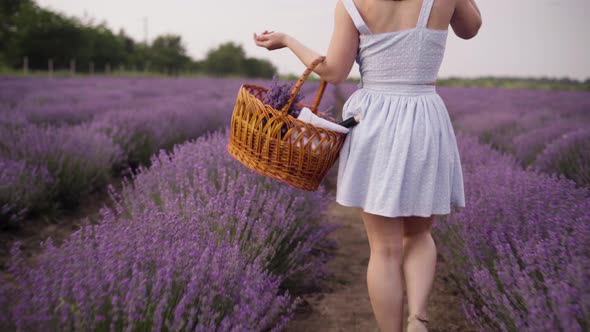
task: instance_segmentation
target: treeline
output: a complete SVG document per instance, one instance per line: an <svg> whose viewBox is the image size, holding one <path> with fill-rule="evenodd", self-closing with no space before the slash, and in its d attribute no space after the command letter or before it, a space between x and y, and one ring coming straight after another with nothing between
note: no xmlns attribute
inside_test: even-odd
<svg viewBox="0 0 590 332"><path fill-rule="evenodd" d="M489 76L470 79L453 77L438 80L436 84L443 86L477 87L519 88L528 89L562 90L586 91L590 91L590 79L586 79L585 81L574 80L569 78L531 78L509 77L493 77Z"/></svg>
<svg viewBox="0 0 590 332"><path fill-rule="evenodd" d="M136 41L121 30L117 34L108 28L105 23L96 24L91 21L85 22L78 18L66 16L40 7L32 0L1 0L0 5L0 68L40 70L74 70L78 72L106 72L117 70L147 71L174 75L187 72L221 76L234 75L269 78L278 71L269 61L247 57L242 47L231 42L222 45L208 53L204 60L195 60L188 56L181 36L172 34L158 36L150 43Z"/></svg>

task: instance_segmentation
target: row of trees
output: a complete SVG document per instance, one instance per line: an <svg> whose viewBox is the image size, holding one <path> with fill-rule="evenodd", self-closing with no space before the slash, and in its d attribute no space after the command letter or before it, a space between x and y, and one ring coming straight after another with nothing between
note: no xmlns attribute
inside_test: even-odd
<svg viewBox="0 0 590 332"><path fill-rule="evenodd" d="M278 71L269 61L246 57L243 47L230 42L210 51L205 59L197 61L188 56L181 36L172 34L159 36L150 43L136 42L122 30L115 34L104 23L96 24L91 20L85 21L48 10L40 7L32 0L1 0L0 5L0 66L16 69L23 68L23 59L27 58L27 67L34 70L47 70L50 58L55 69L65 69L70 67L70 63L74 59L78 71L89 71L91 67L96 71L104 71L109 67L115 68L121 66L169 74L174 74L186 71L199 72L211 75L240 75L270 78Z"/></svg>

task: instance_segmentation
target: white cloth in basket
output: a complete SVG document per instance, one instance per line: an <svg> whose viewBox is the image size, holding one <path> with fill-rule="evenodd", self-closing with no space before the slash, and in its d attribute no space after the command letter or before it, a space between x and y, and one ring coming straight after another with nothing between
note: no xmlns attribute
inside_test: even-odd
<svg viewBox="0 0 590 332"><path fill-rule="evenodd" d="M297 119L303 122L309 123L314 126L346 134L349 132L349 128L344 127L338 124L322 118L313 113L309 108L305 107L301 110ZM319 143L321 137L322 139L325 134L321 133L319 138L317 135L313 136L312 143L312 148L314 151ZM309 137L304 137L304 139L299 141L297 145L303 146L307 144L311 138L311 134ZM301 128L303 129L299 131L294 131L291 137L294 141L300 134L300 133L305 132L305 128ZM324 140L324 144L328 144L328 140ZM302 135L306 135L305 133Z"/></svg>

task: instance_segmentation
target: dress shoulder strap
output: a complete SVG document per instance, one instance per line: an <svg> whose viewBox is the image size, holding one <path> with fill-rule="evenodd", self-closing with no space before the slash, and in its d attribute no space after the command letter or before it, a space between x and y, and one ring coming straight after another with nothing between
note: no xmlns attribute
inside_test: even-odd
<svg viewBox="0 0 590 332"><path fill-rule="evenodd" d="M424 28L427 26L431 12L433 6L434 0L423 0L422 6L420 14L416 28Z"/></svg>
<svg viewBox="0 0 590 332"><path fill-rule="evenodd" d="M368 27L364 21L353 0L342 0L343 3L345 7L357 29L361 34L371 34L371 33Z"/></svg>

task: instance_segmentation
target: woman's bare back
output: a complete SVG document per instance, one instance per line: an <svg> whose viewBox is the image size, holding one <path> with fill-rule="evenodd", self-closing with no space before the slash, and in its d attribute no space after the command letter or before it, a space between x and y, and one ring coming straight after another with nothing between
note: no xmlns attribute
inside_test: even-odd
<svg viewBox="0 0 590 332"><path fill-rule="evenodd" d="M363 19L373 33L381 33L411 29L415 28L420 12L422 6L423 0L404 0L400 1L386 0L353 0ZM477 32L481 23L481 18L473 0L436 0L432 8L427 28L435 30L447 30L450 24L459 37L467 39L473 37Z"/></svg>

